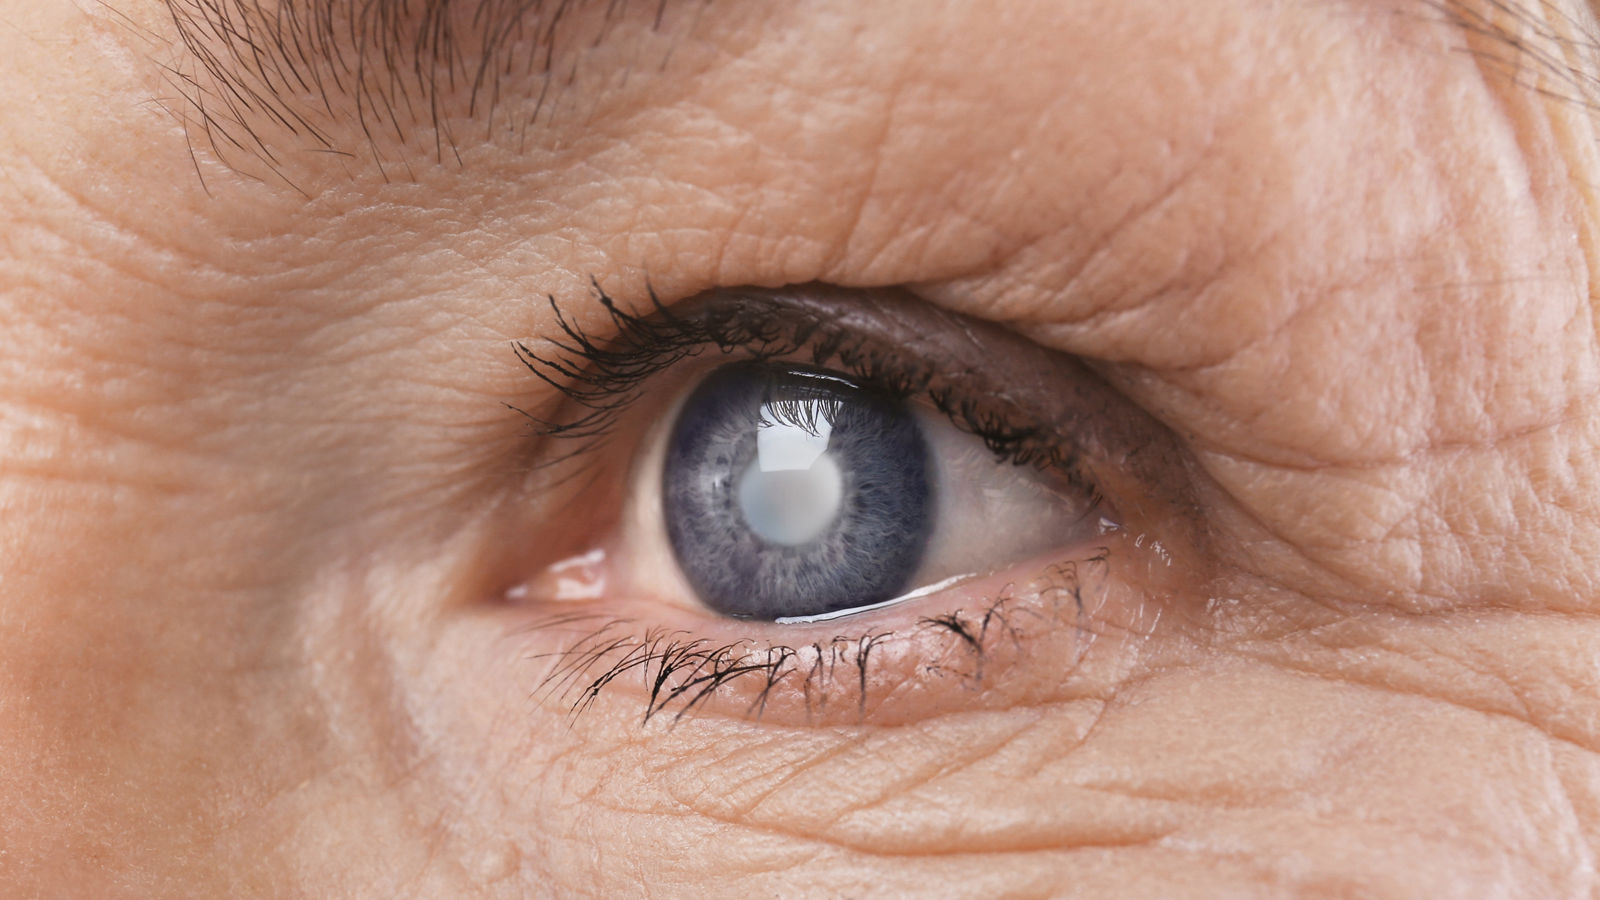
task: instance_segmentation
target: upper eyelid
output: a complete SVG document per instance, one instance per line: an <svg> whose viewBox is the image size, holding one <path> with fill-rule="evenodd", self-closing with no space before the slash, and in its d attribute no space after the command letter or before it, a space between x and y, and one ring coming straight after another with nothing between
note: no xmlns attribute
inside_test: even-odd
<svg viewBox="0 0 1600 900"><path fill-rule="evenodd" d="M605 321L596 332L566 314L553 297L549 299L560 335L542 337L537 350L524 341L515 343L516 355L534 375L588 412L572 422L556 423L530 416L553 436L586 435L634 399L634 389L652 375L713 345L726 353L737 349L759 358L777 358L810 349L815 362L865 346L920 342L918 325L936 330L957 327L944 323L903 323L895 313L907 307L907 301L884 290L850 291L825 285L810 285L773 291L758 289L721 289L670 307L650 292L651 310L643 314L626 311L595 282L595 301L604 311ZM948 359L939 367L947 381L972 374L974 366L955 374L954 359ZM903 385L906 394L925 389L930 378L911 376L915 383ZM924 314L947 320L953 316L930 309ZM847 346L852 335L859 338L859 347ZM863 318L857 315L867 309L879 314Z"/></svg>
<svg viewBox="0 0 1600 900"><path fill-rule="evenodd" d="M875 381L870 350L891 347L896 355L895 377L908 380L904 392L943 396L951 402L982 404L977 414L1003 415L1004 425L1038 431L1036 445L1076 457L1027 460L1057 466L1092 487L1145 487L1164 505L1183 508L1194 506L1176 438L1150 416L1104 382L1075 357L1044 347L998 324L971 319L929 304L902 288L857 289L816 283L775 289L749 288L719 289L669 305L650 293L647 313L633 313L593 284L603 317L567 315L553 298L560 334L516 346L521 362L583 411L567 421L524 413L549 436L570 435L592 438L603 434L617 415L639 395L635 389L649 377L704 349L705 335L694 323L708 319L728 325L730 346L756 356L812 353L814 362L843 361L859 375ZM629 346L652 346L661 352L644 359Z"/></svg>
<svg viewBox="0 0 1600 900"><path fill-rule="evenodd" d="M606 319L597 330L568 315L559 302L550 297L559 335L546 335L537 343L516 342L517 355L533 374L584 408L602 414L627 401L626 392L646 378L713 343L725 351L742 348L757 356L781 356L814 346L818 357L850 352L849 337L911 350L910 355L938 359L938 380L951 385L979 379L992 385L1003 384L1015 355L990 356L994 342L1034 347L1039 355L1061 357L1011 333L996 334L996 327L959 317L889 289L854 290L816 284L773 290L750 288L721 289L669 306L651 292L646 313L629 312L596 283L591 283ZM935 378L930 364L928 374L906 388L921 391ZM989 330L990 344L979 338L974 329Z"/></svg>

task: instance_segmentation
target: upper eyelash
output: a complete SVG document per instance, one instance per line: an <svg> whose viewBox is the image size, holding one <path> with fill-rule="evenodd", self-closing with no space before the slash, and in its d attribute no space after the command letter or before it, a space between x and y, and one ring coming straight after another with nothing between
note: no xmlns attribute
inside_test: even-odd
<svg viewBox="0 0 1600 900"><path fill-rule="evenodd" d="M724 290L716 302L701 305L689 316L669 309L651 289L649 312L640 315L624 310L591 278L595 298L606 315L610 337L598 341L564 313L554 297L548 297L561 336L548 340L554 353L539 353L523 342L513 343L517 357L534 375L560 393L578 411L568 419L548 419L511 407L534 423L539 436L596 440L603 438L650 377L712 347L724 353L741 351L760 361L808 352L812 363L820 366L836 362L865 385L903 400L921 394L959 428L979 439L999 459L1040 468L1055 468L1099 498L1092 485L1077 475L1078 448L1025 419L1020 410L1004 410L938 381L936 367L922 359L904 359L866 336L856 335L765 298Z"/></svg>

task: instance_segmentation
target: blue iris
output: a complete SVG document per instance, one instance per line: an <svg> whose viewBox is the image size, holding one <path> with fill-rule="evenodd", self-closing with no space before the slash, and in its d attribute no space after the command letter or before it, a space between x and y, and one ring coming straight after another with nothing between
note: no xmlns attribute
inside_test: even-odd
<svg viewBox="0 0 1600 900"><path fill-rule="evenodd" d="M933 503L927 445L918 422L902 402L860 386L844 376L804 367L749 362L727 365L713 372L688 398L671 434L664 469L664 508L667 531L682 571L707 607L730 617L761 619L813 616L888 600L904 592L922 560L930 532Z"/></svg>

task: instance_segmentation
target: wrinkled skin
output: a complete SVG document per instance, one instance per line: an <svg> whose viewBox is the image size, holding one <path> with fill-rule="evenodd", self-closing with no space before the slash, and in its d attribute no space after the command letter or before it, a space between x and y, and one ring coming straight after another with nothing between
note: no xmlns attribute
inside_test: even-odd
<svg viewBox="0 0 1600 900"><path fill-rule="evenodd" d="M1600 143L1570 84L1419 4L1014 0L725 3L612 35L530 139L484 141L463 110L443 162L429 137L367 139L347 114L319 120L342 155L316 152L264 116L254 123L275 157L210 143L158 63L183 67L161 4L0 1L0 856L0 880L22 895L844 895L1153 895L1584 896L1600 890L1600 523L1594 285ZM883 719L745 718L722 709L642 725L638 690L619 687L579 714L540 686L556 643L497 591L554 560L538 551L588 527L580 486L541 480L526 421L508 410L556 404L507 347L553 333L545 295L587 297L591 276L629 305L739 285L909 286L925 302L1006 327L1085 363L1171 435L1188 495L1142 526L1180 548L1160 576L1113 564L1093 650L1076 669L1046 654L1017 654L976 684ZM625 57L641 61L626 82L599 73Z"/></svg>

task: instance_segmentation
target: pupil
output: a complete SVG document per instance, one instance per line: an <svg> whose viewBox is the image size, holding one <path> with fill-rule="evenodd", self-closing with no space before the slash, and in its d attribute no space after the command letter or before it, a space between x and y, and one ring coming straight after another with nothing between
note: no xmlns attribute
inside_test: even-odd
<svg viewBox="0 0 1600 900"><path fill-rule="evenodd" d="M815 369L738 362L715 371L689 397L669 439L663 493L668 534L681 569L704 603L717 612L746 619L815 615L880 602L903 592L921 561L930 528L932 502L925 441L914 417L897 401L861 387L843 376Z"/></svg>
<svg viewBox="0 0 1600 900"><path fill-rule="evenodd" d="M759 460L748 467L740 481L739 493L740 509L745 523L758 537L776 545L797 546L816 541L837 518L843 496L843 475L830 456L823 454L811 465L803 469L778 469L767 471Z"/></svg>

